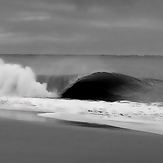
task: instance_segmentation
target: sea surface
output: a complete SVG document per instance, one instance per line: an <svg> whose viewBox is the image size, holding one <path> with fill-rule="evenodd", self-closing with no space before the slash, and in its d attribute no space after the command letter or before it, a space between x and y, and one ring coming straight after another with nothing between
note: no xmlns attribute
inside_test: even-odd
<svg viewBox="0 0 163 163"><path fill-rule="evenodd" d="M120 73L140 78L144 78L163 79L163 75L162 71L163 67L163 57L161 56L120 56L98 55L28 55L13 54L9 55L0 55L0 58L4 59L6 62L13 63L17 63L22 65L31 67L37 75L66 75L83 74L101 71L113 72Z"/></svg>
<svg viewBox="0 0 163 163"><path fill-rule="evenodd" d="M120 56L98 55L28 55L12 54L10 55L0 55L0 56L6 63L17 64L21 65L25 67L27 66L31 68L35 75L38 82L47 84L47 90L53 92L57 92L59 97L65 90L76 82L76 81L84 76L97 72L103 72L114 73L122 75L126 75L131 77L135 79L141 80L144 89L148 91L142 91L136 92L137 91L129 92L125 86L126 92L121 92L124 94L130 93L131 98L126 98L132 101L142 99L142 102L158 102L162 102L163 100L163 56ZM132 99L132 94L134 94L134 98ZM118 82L116 79L114 82Z"/></svg>
<svg viewBox="0 0 163 163"><path fill-rule="evenodd" d="M162 125L163 83L163 57L159 56L114 56L98 55L94 56L72 55L24 55L12 54L10 55L0 55L0 92L0 162L13 163L27 163L31 162L40 163L84 163L98 162L106 163L110 162L115 163L129 162L136 163L147 163L152 162L163 163L163 158L162 152L163 148L163 136L155 133L162 133ZM62 93L66 91L81 79L86 76L97 72L106 72L111 78L113 83L119 83L119 81L125 81L125 89L118 91L124 95L122 96L132 101L115 102L93 101L87 101L67 99L62 99ZM101 121L111 116L119 120L129 120L140 118L143 120L151 120L144 127L142 123L135 123L139 131L130 130L112 126L75 122L62 121L46 117L53 117L56 111L76 115L86 115L91 110L90 118L95 113L99 117ZM142 91L136 91L130 87L135 84L141 84ZM158 128L153 121L159 121L159 128L157 132L152 132ZM102 115L107 112L108 117ZM150 130L150 133L142 132ZM54 114L47 115L49 112ZM130 93L128 88L129 83ZM136 127L129 127L133 129Z"/></svg>

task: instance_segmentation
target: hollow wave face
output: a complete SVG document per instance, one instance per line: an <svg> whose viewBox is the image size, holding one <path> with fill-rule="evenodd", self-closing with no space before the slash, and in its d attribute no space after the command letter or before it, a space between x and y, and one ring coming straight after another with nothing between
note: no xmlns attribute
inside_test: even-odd
<svg viewBox="0 0 163 163"><path fill-rule="evenodd" d="M83 77L79 79L73 84L63 91L61 98L66 98L70 99L91 100L98 100L111 101L111 102L124 100L142 102L144 102L163 101L162 96L163 98L163 82L158 83L157 81L151 80L139 79L129 76L121 74L116 73L98 72Z"/></svg>
<svg viewBox="0 0 163 163"><path fill-rule="evenodd" d="M53 91L54 92L49 92L47 89L47 84L45 83L41 83L37 81L36 80L36 76L35 74L30 67L23 67L20 65L16 64L12 64L6 63L1 59L0 60L0 96L13 96L32 97L56 97L57 95L57 93Z"/></svg>

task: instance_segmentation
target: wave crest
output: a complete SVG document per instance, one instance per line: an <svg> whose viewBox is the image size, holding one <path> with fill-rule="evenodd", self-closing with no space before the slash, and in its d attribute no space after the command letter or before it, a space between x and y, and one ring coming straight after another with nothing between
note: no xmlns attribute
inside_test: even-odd
<svg viewBox="0 0 163 163"><path fill-rule="evenodd" d="M87 100L98 100L111 101L111 102L124 100L133 101L145 102L158 101L162 101L163 89L163 83L161 82L159 83L159 87L157 84L153 84L157 81L152 80L138 79L134 77L116 73L98 72L83 77L79 79L73 84L68 88L64 90L61 97L64 98L74 99Z"/></svg>

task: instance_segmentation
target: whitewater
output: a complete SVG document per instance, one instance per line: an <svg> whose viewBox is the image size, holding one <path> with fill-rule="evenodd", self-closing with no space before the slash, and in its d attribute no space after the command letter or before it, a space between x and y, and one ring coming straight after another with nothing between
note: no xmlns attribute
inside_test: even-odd
<svg viewBox="0 0 163 163"><path fill-rule="evenodd" d="M133 102L125 101L115 102L93 101L70 100L62 99L31 98L15 97L0 97L0 106L1 112L0 110L0 117L5 118L21 120L31 120L31 117L24 119L20 117L19 112L14 115L7 113L1 111L8 110L15 111L28 111L36 113L38 117L43 117L50 118L67 121L76 122L80 122L93 124L100 125L106 125L136 130L141 131L150 132L159 134L163 134L163 103L153 103L149 104ZM32 119L32 121L37 121L37 117L36 119Z"/></svg>
<svg viewBox="0 0 163 163"><path fill-rule="evenodd" d="M163 102L136 102L125 100L110 102L99 100L90 100L68 99L60 98L57 91L49 91L47 87L47 83L41 83L37 81L36 76L32 69L29 67L24 67L20 65L16 64L5 63L3 60L0 60L0 117L4 118L27 121L36 121L39 119L35 117L31 118L26 116L26 112L32 112L38 116L36 117L41 117L61 120L66 121L85 123L91 124L112 126L117 127L159 134L163 134ZM20 114L23 110L24 114Z"/></svg>

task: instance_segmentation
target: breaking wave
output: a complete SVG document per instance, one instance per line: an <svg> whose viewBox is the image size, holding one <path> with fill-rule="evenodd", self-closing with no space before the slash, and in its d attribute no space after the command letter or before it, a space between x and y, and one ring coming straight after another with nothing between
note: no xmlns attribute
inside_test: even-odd
<svg viewBox="0 0 163 163"><path fill-rule="evenodd" d="M21 65L17 64L12 64L6 63L2 60L0 58L0 96L12 96L31 97L55 97L57 96L56 92L49 92L47 89L47 84L45 83L41 83L36 81L36 76L35 74L30 67L22 67Z"/></svg>
<svg viewBox="0 0 163 163"><path fill-rule="evenodd" d="M16 64L5 63L4 61L0 59L0 96L11 96L30 97L53 98L59 97L69 99L92 100L101 100L114 102L115 101L120 101L125 100L135 102L163 102L163 81L158 79L140 79L130 76L123 74L118 73L98 72L81 76L80 74L64 75L36 75L33 70L29 67L24 67L20 65Z"/></svg>
<svg viewBox="0 0 163 163"><path fill-rule="evenodd" d="M163 101L163 81L159 80L149 79L137 79L137 78L121 74L116 73L98 72L80 78L74 83L66 89L63 92L61 97L64 98L74 99L87 100L97 100L112 101L110 102L125 100L139 102L156 102Z"/></svg>
<svg viewBox="0 0 163 163"><path fill-rule="evenodd" d="M93 73L88 75L80 76L78 75L80 74L68 75L57 75L52 76L44 75L38 75L37 77L37 81L41 83L47 83L47 90L50 91L57 90L58 94L61 98L73 99L88 100L97 100L112 101L117 101L126 100L136 102L163 102L163 81L158 79L140 79L130 76L118 73L98 72L97 73Z"/></svg>

